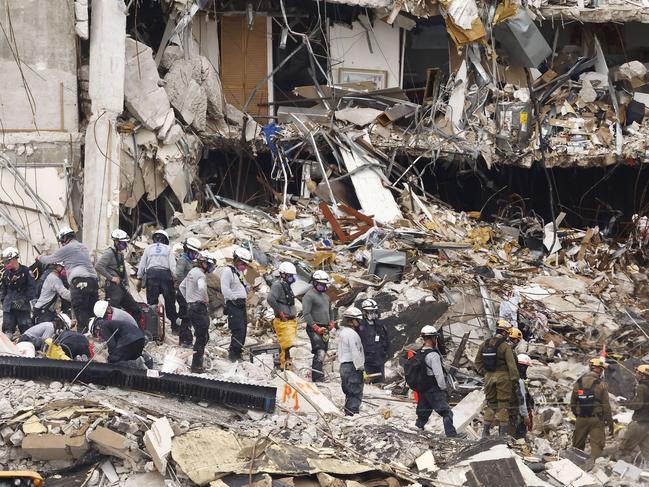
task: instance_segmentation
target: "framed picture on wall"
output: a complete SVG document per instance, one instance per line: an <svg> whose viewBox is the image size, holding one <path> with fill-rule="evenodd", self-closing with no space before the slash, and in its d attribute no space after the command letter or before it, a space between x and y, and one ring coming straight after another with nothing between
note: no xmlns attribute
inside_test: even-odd
<svg viewBox="0 0 649 487"><path fill-rule="evenodd" d="M387 88L387 82L388 72L384 70L361 69L355 68L339 68L339 83L344 84L349 83L372 82L377 90Z"/></svg>

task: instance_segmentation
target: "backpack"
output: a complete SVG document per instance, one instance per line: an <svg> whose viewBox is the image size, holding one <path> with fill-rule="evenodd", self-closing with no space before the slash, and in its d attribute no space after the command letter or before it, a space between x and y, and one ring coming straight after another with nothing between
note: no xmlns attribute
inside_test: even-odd
<svg viewBox="0 0 649 487"><path fill-rule="evenodd" d="M492 372L496 371L497 365L497 350L502 343L508 338L506 336L495 340L492 338L487 340L483 349L482 354L483 368L488 372Z"/></svg>
<svg viewBox="0 0 649 487"><path fill-rule="evenodd" d="M406 382L409 388L417 392L424 392L433 387L433 378L427 374L427 369L430 368L426 365L425 358L429 353L435 351L431 349L430 350L420 351L416 352L412 357L408 358L406 357L402 364L404 369Z"/></svg>
<svg viewBox="0 0 649 487"><path fill-rule="evenodd" d="M583 376L577 382L577 388L576 392L579 409L579 417L593 417L593 410L597 403L599 402L594 393L594 388L601 382L599 378L595 380L590 388L583 388Z"/></svg>

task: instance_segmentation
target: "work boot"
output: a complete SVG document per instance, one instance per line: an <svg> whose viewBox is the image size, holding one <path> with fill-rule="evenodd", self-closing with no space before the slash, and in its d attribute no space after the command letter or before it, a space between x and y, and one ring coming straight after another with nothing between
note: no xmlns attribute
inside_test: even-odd
<svg viewBox="0 0 649 487"><path fill-rule="evenodd" d="M179 336L180 332L180 328L178 327L172 327L171 330L172 335Z"/></svg>
<svg viewBox="0 0 649 487"><path fill-rule="evenodd" d="M490 435L490 429L491 431L492 423L490 422L484 422L483 429L481 436L481 438L488 438Z"/></svg>
<svg viewBox="0 0 649 487"><path fill-rule="evenodd" d="M507 438L508 434L508 424L501 424L503 423L499 424L499 437L502 438Z"/></svg>
<svg viewBox="0 0 649 487"><path fill-rule="evenodd" d="M192 366L191 368L191 372L197 374L201 374L205 373L205 370L203 366L202 365L198 365L196 366Z"/></svg>

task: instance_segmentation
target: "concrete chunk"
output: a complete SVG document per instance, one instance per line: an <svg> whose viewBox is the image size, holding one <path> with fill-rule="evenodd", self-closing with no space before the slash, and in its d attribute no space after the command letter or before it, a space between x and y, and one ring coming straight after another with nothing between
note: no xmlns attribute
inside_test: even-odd
<svg viewBox="0 0 649 487"><path fill-rule="evenodd" d="M584 471L568 459L562 459L554 462L548 462L547 467L547 473L553 478L558 481L561 485L573 487L596 487L602 485L596 478Z"/></svg>
<svg viewBox="0 0 649 487"><path fill-rule="evenodd" d="M127 460L134 460L140 457L139 456L138 452L133 452L130 448L130 442L126 437L107 428L103 427L98 427L88 435L88 439L96 445L98 450L104 454L113 456Z"/></svg>
<svg viewBox="0 0 649 487"><path fill-rule="evenodd" d="M147 452L151 455L154 464L160 473L165 474L167 465L167 460L172 448L172 440L174 433L167 418L164 417L157 420L151 425L151 429L144 434L144 442Z"/></svg>
<svg viewBox="0 0 649 487"><path fill-rule="evenodd" d="M71 460L80 458L89 450L89 445L84 436L79 436L71 437L66 435L46 434L40 435L28 434L22 442L22 449L35 460Z"/></svg>

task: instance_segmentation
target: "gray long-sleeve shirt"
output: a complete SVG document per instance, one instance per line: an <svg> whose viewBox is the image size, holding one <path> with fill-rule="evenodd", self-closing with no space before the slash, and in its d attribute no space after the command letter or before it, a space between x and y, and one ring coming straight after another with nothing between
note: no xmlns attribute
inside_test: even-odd
<svg viewBox="0 0 649 487"><path fill-rule="evenodd" d="M363 346L359 335L355 330L348 326L343 326L339 334L338 343L337 355L340 363L352 362L357 370L364 368L364 360L365 362Z"/></svg>
<svg viewBox="0 0 649 487"><path fill-rule="evenodd" d="M111 320L114 321L122 321L127 322L132 325L139 328L139 327L135 319L127 312L119 308L112 307L112 311Z"/></svg>
<svg viewBox="0 0 649 487"><path fill-rule="evenodd" d="M119 265L117 258L113 249L107 249L102 255L96 264L96 270L99 275L103 277L107 280L111 280L113 277L117 277L122 278L118 269Z"/></svg>
<svg viewBox="0 0 649 487"><path fill-rule="evenodd" d="M31 337L38 338L45 340L54 336L54 324L51 322L43 322L30 327L24 334Z"/></svg>
<svg viewBox="0 0 649 487"><path fill-rule="evenodd" d="M332 311L330 300L327 294L319 292L313 288L306 293L302 299L303 315L304 319L309 326L314 324L323 325L329 324L330 321L334 320L333 309Z"/></svg>
<svg viewBox="0 0 649 487"><path fill-rule="evenodd" d="M209 300L207 286L207 282L205 274L199 267L193 267L181 283L179 288L181 293L187 302L188 304L195 303L208 303Z"/></svg>
<svg viewBox="0 0 649 487"><path fill-rule="evenodd" d="M192 269L194 263L187 257L185 253L182 253L176 264L176 269L174 275L174 282L180 283L184 280Z"/></svg>
<svg viewBox="0 0 649 487"><path fill-rule="evenodd" d="M425 363L427 367L426 371L428 376L434 376L436 380L438 387L442 390L446 390L447 386L443 368L440 355L435 351L434 351L427 354L425 358ZM433 348L425 347L421 350L433 350Z"/></svg>
<svg viewBox="0 0 649 487"><path fill-rule="evenodd" d="M286 295L284 288L285 285L290 286L288 283L283 283L282 279L276 279L272 284L267 299L268 303L274 311L276 317L279 317L282 312L289 318L294 318L296 315L296 307L294 303L295 299L293 296L293 305L289 305L287 301L291 300Z"/></svg>
<svg viewBox="0 0 649 487"><path fill-rule="evenodd" d="M67 301L71 301L70 291L64 286L60 277L56 272L52 271L47 276L42 286L40 295L35 305L36 308L43 308L58 296L62 299Z"/></svg>
<svg viewBox="0 0 649 487"><path fill-rule="evenodd" d="M53 255L43 255L39 257L39 261L46 266L58 262L63 262L70 284L76 278L98 278L97 274L92 264L89 251L85 246L75 239L60 248Z"/></svg>
<svg viewBox="0 0 649 487"><path fill-rule="evenodd" d="M142 279L147 271L153 268L162 269L168 269L173 276L176 271L176 261L173 253L168 245L161 243L155 243L148 246L145 250L141 258L138 268L137 275L138 279Z"/></svg>
<svg viewBox="0 0 649 487"><path fill-rule="evenodd" d="M235 272L232 267L226 265L221 271L220 277L221 289L225 301L233 301L239 299L246 299L247 295L247 290L242 281L242 275Z"/></svg>

